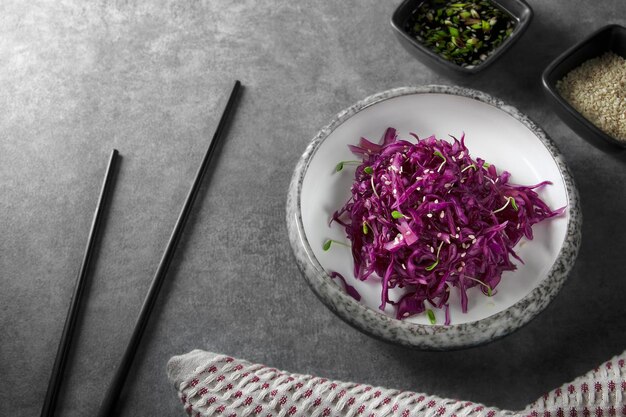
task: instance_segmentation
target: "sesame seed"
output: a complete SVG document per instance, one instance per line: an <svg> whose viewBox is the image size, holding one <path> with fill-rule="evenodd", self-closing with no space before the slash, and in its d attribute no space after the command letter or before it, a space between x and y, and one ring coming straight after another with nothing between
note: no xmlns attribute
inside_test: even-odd
<svg viewBox="0 0 626 417"><path fill-rule="evenodd" d="M609 135L620 141L626 142L626 59L612 52L608 52L600 56L586 61L578 67L568 73L563 79L558 81L556 86L558 91L569 104L600 129Z"/></svg>

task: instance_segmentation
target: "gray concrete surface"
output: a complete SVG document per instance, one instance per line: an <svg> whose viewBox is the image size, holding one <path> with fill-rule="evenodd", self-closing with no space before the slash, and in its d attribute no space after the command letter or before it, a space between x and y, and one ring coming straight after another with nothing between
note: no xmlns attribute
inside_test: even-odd
<svg viewBox="0 0 626 417"><path fill-rule="evenodd" d="M293 371L466 399L516 409L626 348L626 276L625 155L607 155L579 139L549 108L540 88L540 71L565 48L607 22L626 24L623 1L530 1L536 16L526 35L500 61L479 76L454 81L428 69L402 49L390 29L389 18L399 2L359 1L141 1L5 0L0 3L0 416L31 416L39 414L109 151L115 146L123 156L116 185L60 399L58 416L89 416L95 413L129 336L142 301L197 166L211 136L235 77L247 86L229 136L202 191L120 403L119 416L170 416L185 415L165 375L165 362L172 355L198 348L221 352ZM285 197L293 167L309 140L335 113L367 95L393 87L428 83L458 84L483 90L515 105L546 129L565 155L579 186L585 219L580 257L563 291L544 313L518 332L492 344L470 350L444 353L411 351L374 340L347 326L321 305L302 280L292 258L284 221Z"/></svg>

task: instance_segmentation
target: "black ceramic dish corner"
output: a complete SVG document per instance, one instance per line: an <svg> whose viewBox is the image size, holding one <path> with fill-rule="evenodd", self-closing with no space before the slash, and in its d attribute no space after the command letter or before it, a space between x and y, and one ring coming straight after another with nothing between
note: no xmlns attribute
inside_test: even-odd
<svg viewBox="0 0 626 417"><path fill-rule="evenodd" d="M626 28L615 24L611 24L601 28L567 50L555 59L545 70L542 75L542 82L545 94L556 113L568 126L589 143L598 148L607 152L623 152L626 147L626 143L618 141L598 128L570 105L560 94L556 87L557 82L574 69L586 61L599 56L606 52L612 51L618 55L626 58Z"/></svg>
<svg viewBox="0 0 626 417"><path fill-rule="evenodd" d="M491 0L494 4L508 12L514 18L515 26L511 35L480 64L472 67L463 67L446 60L411 36L405 30L405 24L421 4L430 0L404 0L395 11L391 19L391 24L401 44L415 57L435 71L442 71L450 75L471 75L479 72L493 63L519 39L529 26L533 16L533 11L525 0Z"/></svg>

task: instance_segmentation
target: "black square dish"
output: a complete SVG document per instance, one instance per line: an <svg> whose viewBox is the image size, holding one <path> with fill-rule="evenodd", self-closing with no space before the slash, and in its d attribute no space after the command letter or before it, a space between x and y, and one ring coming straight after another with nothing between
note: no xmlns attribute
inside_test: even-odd
<svg viewBox="0 0 626 417"><path fill-rule="evenodd" d="M593 145L605 151L619 151L626 147L626 141L620 141L601 130L578 111L557 91L557 82L562 79L574 69L590 59L598 57L607 52L612 52L622 57L626 57L626 28L613 24L603 27L592 34L557 57L545 70L542 75L542 81L545 93L554 110L568 126L583 138Z"/></svg>
<svg viewBox="0 0 626 417"><path fill-rule="evenodd" d="M403 46L413 55L426 65L437 71L442 70L450 74L473 74L482 70L491 64L518 40L528 27L533 16L533 12L529 5L523 0L490 0L494 6L505 11L513 22L513 31L503 42L488 53L482 62L475 65L463 66L443 58L442 56L410 34L407 25L419 12L420 7L425 4L431 4L436 8L434 0L404 0L392 15L391 23L395 33Z"/></svg>

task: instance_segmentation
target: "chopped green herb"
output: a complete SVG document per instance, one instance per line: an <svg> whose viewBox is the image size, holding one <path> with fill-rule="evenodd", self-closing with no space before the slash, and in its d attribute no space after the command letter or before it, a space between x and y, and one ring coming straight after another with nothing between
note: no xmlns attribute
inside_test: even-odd
<svg viewBox="0 0 626 417"><path fill-rule="evenodd" d="M442 1L423 2L407 22L404 29L409 34L447 60L464 67L479 64L487 58L488 54L504 42L513 32L515 21L511 15L489 0L473 0L466 2Z"/></svg>

